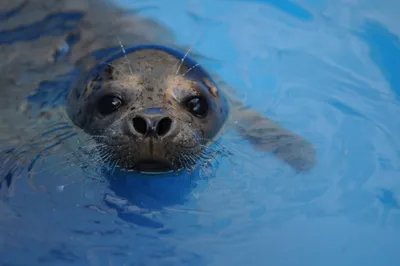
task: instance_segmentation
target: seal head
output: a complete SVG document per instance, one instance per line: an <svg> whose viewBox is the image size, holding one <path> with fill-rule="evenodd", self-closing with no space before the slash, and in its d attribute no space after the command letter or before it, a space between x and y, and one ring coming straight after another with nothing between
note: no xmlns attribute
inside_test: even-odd
<svg viewBox="0 0 400 266"><path fill-rule="evenodd" d="M99 144L99 148L106 158L124 169L160 173L188 168L205 156L206 147L219 132L228 116L228 103L207 72L193 60L179 51L164 46L148 45L131 47L112 56L107 60L91 69L71 90L68 97L67 112L73 123L91 135Z"/></svg>

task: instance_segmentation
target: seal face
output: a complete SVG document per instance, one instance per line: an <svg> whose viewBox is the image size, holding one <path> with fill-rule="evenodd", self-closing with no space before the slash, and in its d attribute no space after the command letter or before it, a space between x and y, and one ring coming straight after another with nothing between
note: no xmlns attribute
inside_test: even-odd
<svg viewBox="0 0 400 266"><path fill-rule="evenodd" d="M218 134L227 118L228 112L228 103L206 71L194 61L178 51L163 46L147 45L132 47L113 56L95 67L72 88L69 93L67 108L68 114L73 123L91 135L99 144L99 148L106 158L122 168L144 172L159 172L174 171L191 166L203 157L208 143Z"/></svg>

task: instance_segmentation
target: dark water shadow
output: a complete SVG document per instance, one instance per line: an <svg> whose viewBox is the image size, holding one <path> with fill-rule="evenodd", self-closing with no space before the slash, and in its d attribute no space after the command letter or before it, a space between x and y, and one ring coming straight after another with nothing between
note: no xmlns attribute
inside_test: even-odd
<svg viewBox="0 0 400 266"><path fill-rule="evenodd" d="M158 213L168 215L169 206L180 210L180 206L184 206L192 193L198 186L198 181L206 179L209 180L215 177L215 173L198 169L192 172L185 171L178 174L165 174L158 177L153 177L136 173L128 174L120 172L107 178L110 190L115 194L108 194L104 195L104 202L107 206L116 210L120 219L126 222L138 226L161 230L159 233L164 234L170 234L174 232L174 228L169 228L160 221L149 217L149 214ZM214 164L211 168L215 171L217 167ZM200 212L200 209L194 211ZM186 210L182 209L183 213Z"/></svg>
<svg viewBox="0 0 400 266"><path fill-rule="evenodd" d="M381 72L389 83L397 98L400 99L400 77L398 71L400 67L400 44L399 37L389 31L384 25L377 21L372 20L368 20L364 22L361 32L355 34L366 43L369 49L369 54L371 59L381 71Z"/></svg>
<svg viewBox="0 0 400 266"><path fill-rule="evenodd" d="M7 45L12 44L16 42L25 42L30 41L47 36L62 36L71 31L75 30L78 24L84 17L84 12L60 12L58 13L50 14L41 20L27 25L23 25L13 29L0 31L0 44ZM3 15L4 19L8 18L14 15L14 13Z"/></svg>
<svg viewBox="0 0 400 266"><path fill-rule="evenodd" d="M16 15L22 10L26 7L29 1L27 0L26 0L19 5L13 9L7 11L1 12L0 13L0 22L11 18Z"/></svg>
<svg viewBox="0 0 400 266"><path fill-rule="evenodd" d="M138 174L117 172L112 175L103 174L106 182L107 191L90 189L95 193L102 194L103 201L97 201L89 205L81 204L84 211L75 209L68 205L63 203L66 209L60 211L65 220L65 224L51 225L48 232L59 231L55 236L44 236L47 241L43 246L37 245L40 241L40 234L29 232L35 227L27 225L24 234L18 224L10 225L7 229L13 236L13 240L17 245L29 248L25 251L11 248L5 253L0 252L0 262L19 262L15 265L40 265L47 263L53 265L91 265L86 260L89 253L98 259L126 262L133 263L128 265L135 265L140 261L145 265L150 262L162 261L167 258L173 258L177 263L173 265L207 265L206 259L195 251L186 249L182 246L173 244L164 239L173 238L186 231L168 220L173 214L168 208L180 211L180 217L187 217L186 222L196 219L196 215L185 205L191 194L198 185L198 181L204 178L212 179L216 174L202 175L198 169L190 174L184 172L178 175L171 174L160 177L149 177ZM2 185L11 185L10 189L15 191L14 197L21 198L24 191L20 189L13 179L18 177L23 172L28 172L26 167L16 167L7 174L7 178ZM43 220L44 224L51 223L54 219L52 215L45 214L52 211L52 204L39 207L43 217L34 217L34 224ZM18 202L22 202L30 208L36 209L35 205L36 199L27 200L19 199ZM23 219L23 224L30 224L29 215L23 211L18 219ZM40 178L52 180L55 176L47 175ZM0 218L0 235L4 228ZM60 239L65 233L72 238ZM140 243L141 247L135 247L136 243ZM21 251L27 255L21 257ZM32 238L32 234L39 239ZM102 263L94 265L108 265ZM44 201L39 198L38 202ZM26 199L32 198L28 195ZM157 265L167 265L162 263Z"/></svg>

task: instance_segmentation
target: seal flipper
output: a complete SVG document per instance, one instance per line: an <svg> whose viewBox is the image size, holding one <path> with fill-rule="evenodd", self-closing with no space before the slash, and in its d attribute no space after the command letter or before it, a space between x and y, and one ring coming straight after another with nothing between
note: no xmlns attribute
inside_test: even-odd
<svg viewBox="0 0 400 266"><path fill-rule="evenodd" d="M307 171L314 167L316 160L316 153L313 145L301 136L287 130L270 120L264 117L257 112L243 106L238 108L235 105L232 109L233 126L238 131L240 135L249 140L254 147L260 150L273 153L280 159L292 166L297 172Z"/></svg>
<svg viewBox="0 0 400 266"><path fill-rule="evenodd" d="M298 172L302 172L310 170L315 166L317 160L316 155L316 151L311 143L301 136L284 128L271 120L267 119L258 112L246 106L241 100L234 97L234 89L218 78L214 78L219 86L225 93L230 104L231 120L231 127L235 129L240 135L246 139L257 149L267 152L271 152L281 160L286 162Z"/></svg>

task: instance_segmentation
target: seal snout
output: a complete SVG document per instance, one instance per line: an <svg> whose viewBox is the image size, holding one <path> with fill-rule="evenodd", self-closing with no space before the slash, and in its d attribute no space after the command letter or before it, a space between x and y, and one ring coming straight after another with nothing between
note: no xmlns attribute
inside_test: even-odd
<svg viewBox="0 0 400 266"><path fill-rule="evenodd" d="M171 132L173 122L171 118L167 116L156 116L136 115L132 120L133 125L133 129L135 133L143 137L164 137L168 136Z"/></svg>

